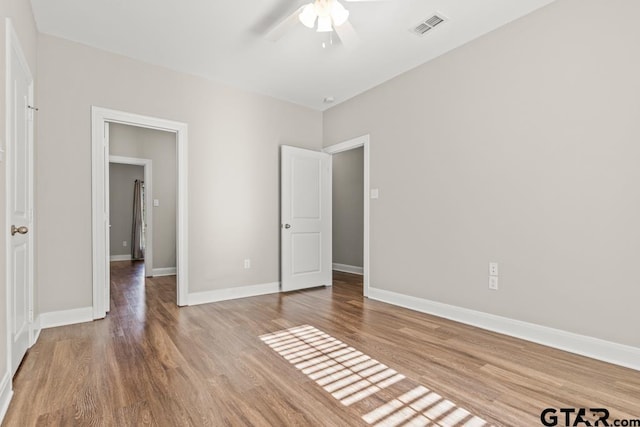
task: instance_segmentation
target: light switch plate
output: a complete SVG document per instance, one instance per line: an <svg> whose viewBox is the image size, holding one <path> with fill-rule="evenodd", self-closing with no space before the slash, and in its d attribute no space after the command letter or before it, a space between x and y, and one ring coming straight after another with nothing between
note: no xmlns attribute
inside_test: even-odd
<svg viewBox="0 0 640 427"><path fill-rule="evenodd" d="M379 190L377 189L371 189L370 194L371 199L378 199L379 197Z"/></svg>
<svg viewBox="0 0 640 427"><path fill-rule="evenodd" d="M498 263L496 262L490 262L489 265L489 275L492 276L498 276Z"/></svg>
<svg viewBox="0 0 640 427"><path fill-rule="evenodd" d="M158 207L160 203L159 204L159 199L154 199L153 201L153 205L154 207Z"/></svg>

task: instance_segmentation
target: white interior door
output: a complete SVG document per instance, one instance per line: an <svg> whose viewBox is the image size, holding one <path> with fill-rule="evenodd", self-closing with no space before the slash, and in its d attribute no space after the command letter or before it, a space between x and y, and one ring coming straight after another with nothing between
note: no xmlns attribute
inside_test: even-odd
<svg viewBox="0 0 640 427"><path fill-rule="evenodd" d="M281 261L282 291L288 291L332 284L332 257L331 158L329 154L293 147L281 146Z"/></svg>
<svg viewBox="0 0 640 427"><path fill-rule="evenodd" d="M7 216L8 236L7 267L11 353L11 361L12 375L16 372L30 344L30 331L32 319L33 242L32 221L32 164L33 108L33 80L14 33L9 30L8 35L11 41L8 54L7 93L8 102L7 109Z"/></svg>

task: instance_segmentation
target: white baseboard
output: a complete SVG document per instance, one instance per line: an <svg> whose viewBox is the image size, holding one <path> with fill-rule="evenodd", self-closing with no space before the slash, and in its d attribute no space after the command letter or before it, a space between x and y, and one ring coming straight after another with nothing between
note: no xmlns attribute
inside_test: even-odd
<svg viewBox="0 0 640 427"><path fill-rule="evenodd" d="M116 261L129 261L132 259L131 254L126 254L128 255L114 255L110 256L110 260L111 262Z"/></svg>
<svg viewBox="0 0 640 427"><path fill-rule="evenodd" d="M41 324L41 317L39 314L32 324L32 340L30 344L30 347L34 345L37 341L39 337L40 333L42 329Z"/></svg>
<svg viewBox="0 0 640 427"><path fill-rule="evenodd" d="M177 273L177 268L175 267L170 267L166 268L154 268L152 271L152 276L154 277L165 276L176 275Z"/></svg>
<svg viewBox="0 0 640 427"><path fill-rule="evenodd" d="M640 348L634 347L547 327L481 312L415 297L375 288L370 288L369 293L370 298L463 323L548 346L633 369L640 370Z"/></svg>
<svg viewBox="0 0 640 427"><path fill-rule="evenodd" d="M333 263L332 265L332 269L338 271L355 274L362 275L363 275L363 267L354 266L343 264L337 263Z"/></svg>
<svg viewBox="0 0 640 427"><path fill-rule="evenodd" d="M0 383L0 423L2 422L5 416L12 398L13 394L11 376L10 372L6 371Z"/></svg>
<svg viewBox="0 0 640 427"><path fill-rule="evenodd" d="M196 305L235 299L250 297L274 293L278 293L280 290L280 282L275 282L271 283L230 288L220 289L209 291L188 294L188 305Z"/></svg>
<svg viewBox="0 0 640 427"><path fill-rule="evenodd" d="M53 327L69 325L73 324L93 321L93 307L85 307L76 309L58 311L45 313L41 313L40 318L40 325L42 329L52 328Z"/></svg>

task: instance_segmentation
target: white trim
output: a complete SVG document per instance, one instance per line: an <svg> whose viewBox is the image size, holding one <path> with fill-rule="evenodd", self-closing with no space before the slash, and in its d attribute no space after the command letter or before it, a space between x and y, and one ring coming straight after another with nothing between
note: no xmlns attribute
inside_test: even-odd
<svg viewBox="0 0 640 427"><path fill-rule="evenodd" d="M149 276L148 272L153 271L153 195L153 163L151 159L137 158L113 155L109 155L109 164L113 163L139 166L143 167L145 190L145 212L146 216L145 221L146 226L145 233L146 244L144 256L145 271L145 275ZM131 259L131 255L129 255L129 260Z"/></svg>
<svg viewBox="0 0 640 427"><path fill-rule="evenodd" d="M10 376L9 372L5 372L5 373L0 383L0 423L3 421L6 414L13 395L11 376Z"/></svg>
<svg viewBox="0 0 640 427"><path fill-rule="evenodd" d="M131 254L127 254L125 255L111 255L109 259L110 259L110 262L119 261L129 261L132 259Z"/></svg>
<svg viewBox="0 0 640 427"><path fill-rule="evenodd" d="M167 276L176 275L177 271L177 267L169 267L167 268L156 268L152 270L152 276L154 277Z"/></svg>
<svg viewBox="0 0 640 427"><path fill-rule="evenodd" d="M280 282L273 282L271 283L245 286L230 288L219 289L189 294L189 305L196 305L222 301L256 296L268 294L279 293L280 291Z"/></svg>
<svg viewBox="0 0 640 427"><path fill-rule="evenodd" d="M531 323L525 322L446 304L375 288L371 288L369 297L373 299L470 325L555 348L633 369L640 370L640 348L620 344Z"/></svg>
<svg viewBox="0 0 640 427"><path fill-rule="evenodd" d="M369 194L370 180L370 135L368 134L324 148L323 152L330 154L335 154L356 148L363 147L364 176L363 181L364 192L363 196L364 200L363 237L363 295L368 298L370 291L370 198Z"/></svg>
<svg viewBox="0 0 640 427"><path fill-rule="evenodd" d="M41 324L41 317L39 314L38 316L33 323L33 327L32 342L31 340L30 346L34 346L38 339L42 329Z"/></svg>
<svg viewBox="0 0 640 427"><path fill-rule="evenodd" d="M92 236L93 246L92 250L93 274L93 319L104 318L109 303L105 300L106 290L109 284L106 280L106 271L109 267L108 262L109 257L105 250L107 245L108 225L105 220L108 215L105 204L105 170L108 166L108 142L104 139L105 123L117 123L172 132L176 132L177 176L177 216L176 220L177 250L177 305L182 306L187 304L188 296L188 172L187 164L188 160L188 124L92 106Z"/></svg>
<svg viewBox="0 0 640 427"><path fill-rule="evenodd" d="M361 267L349 265L337 263L333 263L332 268L336 271L344 272L354 274L363 275L363 267Z"/></svg>
<svg viewBox="0 0 640 427"><path fill-rule="evenodd" d="M74 309L43 313L40 316L41 329L44 329L75 324L79 323L90 322L93 320L93 307L84 307L82 308Z"/></svg>

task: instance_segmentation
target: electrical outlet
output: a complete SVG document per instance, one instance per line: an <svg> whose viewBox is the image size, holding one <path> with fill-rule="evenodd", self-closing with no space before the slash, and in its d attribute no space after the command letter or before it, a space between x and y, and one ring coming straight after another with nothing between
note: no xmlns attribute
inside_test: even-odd
<svg viewBox="0 0 640 427"><path fill-rule="evenodd" d="M498 276L498 263L496 262L490 262L489 265L489 275L492 276Z"/></svg>
<svg viewBox="0 0 640 427"><path fill-rule="evenodd" d="M489 289L492 290L498 290L498 277L496 276L490 276L489 279Z"/></svg>
<svg viewBox="0 0 640 427"><path fill-rule="evenodd" d="M123 241L122 244L123 247L127 247L128 243L127 241Z"/></svg>
<svg viewBox="0 0 640 427"><path fill-rule="evenodd" d="M251 260L249 259L245 259L244 262L244 268L246 269L250 269L251 267Z"/></svg>

